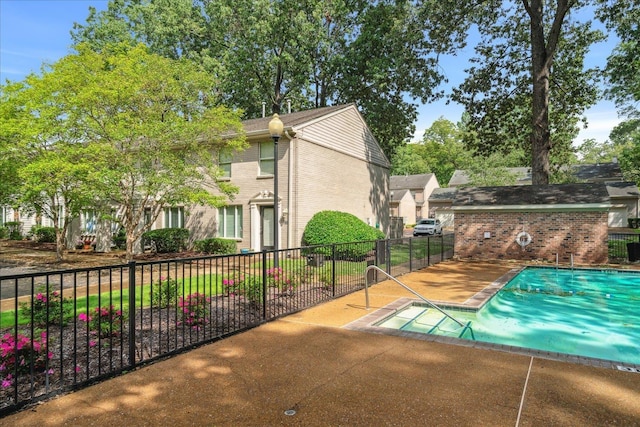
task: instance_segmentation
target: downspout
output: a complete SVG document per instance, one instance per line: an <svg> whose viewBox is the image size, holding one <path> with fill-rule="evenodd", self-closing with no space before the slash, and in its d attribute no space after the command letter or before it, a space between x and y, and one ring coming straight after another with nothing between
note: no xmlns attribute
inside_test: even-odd
<svg viewBox="0 0 640 427"><path fill-rule="evenodd" d="M285 134L289 141L289 160L288 174L287 197L287 221L286 225L287 229L287 249L293 247L292 242L291 224L292 218L292 197L293 167L294 163L293 158L296 151L294 140L295 137L290 135L288 130L285 130Z"/></svg>

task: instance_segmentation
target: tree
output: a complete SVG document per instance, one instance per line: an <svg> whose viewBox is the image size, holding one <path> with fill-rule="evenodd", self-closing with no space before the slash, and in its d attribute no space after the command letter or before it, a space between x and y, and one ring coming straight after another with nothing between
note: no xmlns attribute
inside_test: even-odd
<svg viewBox="0 0 640 427"><path fill-rule="evenodd" d="M609 2L602 0L603 6L598 12L600 19L604 21L609 29L615 31L620 41L612 53L608 58L606 72L609 85L607 96L615 102L621 113L631 118L640 116L638 105L640 101L640 76L638 72L640 68L640 25L640 0L621 0L614 2Z"/></svg>
<svg viewBox="0 0 640 427"><path fill-rule="evenodd" d="M625 180L636 182L640 186L640 119L630 119L619 124L611 132L610 137L614 145L616 152L621 151L619 158L622 172Z"/></svg>
<svg viewBox="0 0 640 427"><path fill-rule="evenodd" d="M586 164L607 163L613 161L614 158L619 157L621 151L621 147L616 147L615 145L608 141L601 143L593 139L587 139L576 149L581 163Z"/></svg>
<svg viewBox="0 0 640 427"><path fill-rule="evenodd" d="M344 59L340 62L337 77L337 101L342 102L356 102L362 110L363 115L388 157L392 158L397 148L402 146L414 133L417 114L416 100L426 103L441 96L435 89L445 78L437 66L437 53L442 47L426 37L424 10L427 6L417 6L411 1L376 1L367 5L357 17L356 22L357 29L353 40L345 48Z"/></svg>
<svg viewBox="0 0 640 427"><path fill-rule="evenodd" d="M407 1L325 0L321 1L267 0L180 0L176 6L169 0L111 0L106 11L91 14L85 25L76 24L73 37L76 42L88 42L95 50L114 40L143 42L155 53L172 58L185 57L196 61L219 78L221 95L228 106L244 109L247 118L260 116L263 101L267 103L271 112L280 112L286 100L298 110L340 103L355 102L389 158L412 135L416 112L415 100L426 102L438 96L434 89L444 78L437 68L437 53L453 46L444 27L434 28L426 38L428 5Z"/></svg>
<svg viewBox="0 0 640 427"><path fill-rule="evenodd" d="M620 40L618 44L608 59L607 67L605 71L609 85L606 95L615 102L620 114L628 118L614 128L610 134L610 138L616 148L622 151L620 158L621 167L625 179L633 181L640 185L640 110L637 106L640 102L640 49L640 27L638 23L640 19L640 2L636 0L621 0L614 2L609 2L602 0L603 6L599 11L599 16L606 24L608 28L615 31Z"/></svg>
<svg viewBox="0 0 640 427"><path fill-rule="evenodd" d="M410 175L430 173L431 171L426 159L425 145L418 143L412 143L401 146L397 149L392 160L392 164L391 175Z"/></svg>
<svg viewBox="0 0 640 427"><path fill-rule="evenodd" d="M43 139L52 156L61 156L59 171L72 164L80 166L78 188L84 188L92 198L90 206L108 215L117 210L111 218L125 228L127 241L127 260L132 258L135 243L157 217L164 207L197 204L221 205L238 190L227 183L217 181L217 160L220 153L244 148L244 141L238 112L217 105L215 80L192 61L173 60L149 53L144 45L104 45L101 53L92 51L87 45L79 45L77 54L67 56L53 65L45 79L60 83L51 86L52 93L42 97L42 104L55 106L53 114L31 114L38 127L29 132L33 139ZM45 132L48 121L57 121L62 137L54 138ZM35 159L28 165L33 169L35 164ZM87 207L86 199L81 205ZM52 187L60 187L60 182Z"/></svg>
<svg viewBox="0 0 640 427"><path fill-rule="evenodd" d="M598 70L583 70L584 57L592 43L603 39L603 33L592 28L591 21L577 22L577 12L585 3L571 0L548 2L541 0L522 0L514 2L487 2L475 9L473 15L482 39L476 48L477 57L471 61L476 65L468 70L469 76L461 86L454 91L453 99L464 104L478 135L476 149L486 154L496 151L520 147L529 150L533 184L548 184L551 172L552 148L559 168L565 159L571 156L571 143L578 131L577 125L584 111L595 103L599 94L597 88Z"/></svg>
<svg viewBox="0 0 640 427"><path fill-rule="evenodd" d="M435 174L441 186L446 186L456 169L465 169L471 164L474 153L465 146L463 140L463 136L465 132L464 127L457 125L450 121L443 118L439 118L426 130L423 136L423 141L425 157L426 161L430 168Z"/></svg>
<svg viewBox="0 0 640 427"><path fill-rule="evenodd" d="M80 142L79 135L66 119L64 88L75 76L54 73L45 68L42 75L31 74L22 82L9 82L2 87L2 98L0 134L2 140L11 140L11 148L0 151L0 156L11 166L9 170L12 175L14 204L24 211L50 219L56 234L56 261L63 261L67 231L74 217L78 216L82 209L90 205L92 197L84 178L90 173L91 165L89 154L93 147Z"/></svg>

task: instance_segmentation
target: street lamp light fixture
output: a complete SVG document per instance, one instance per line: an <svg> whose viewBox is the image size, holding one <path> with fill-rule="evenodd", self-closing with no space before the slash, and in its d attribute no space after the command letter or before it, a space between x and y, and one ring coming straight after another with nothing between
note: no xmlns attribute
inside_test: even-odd
<svg viewBox="0 0 640 427"><path fill-rule="evenodd" d="M278 114L274 114L268 125L269 132L274 142L274 203L273 207L274 211L274 229L273 233L274 243L273 241L274 249L274 267L278 267L278 259L279 223L278 200L278 142L283 132L283 123L280 119Z"/></svg>

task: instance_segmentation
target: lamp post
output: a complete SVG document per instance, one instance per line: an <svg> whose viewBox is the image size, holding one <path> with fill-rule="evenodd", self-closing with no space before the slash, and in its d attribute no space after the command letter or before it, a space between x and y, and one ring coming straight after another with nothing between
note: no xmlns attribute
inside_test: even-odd
<svg viewBox="0 0 640 427"><path fill-rule="evenodd" d="M274 114L268 125L269 132L274 142L274 207L273 205L274 213L274 257L274 267L278 267L278 254L279 224L278 201L278 142L283 132L283 123L280 119L278 114Z"/></svg>

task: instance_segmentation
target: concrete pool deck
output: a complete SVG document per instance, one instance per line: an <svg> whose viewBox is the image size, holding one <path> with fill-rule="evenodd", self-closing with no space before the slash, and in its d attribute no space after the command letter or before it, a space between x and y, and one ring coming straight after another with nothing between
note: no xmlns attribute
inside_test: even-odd
<svg viewBox="0 0 640 427"><path fill-rule="evenodd" d="M412 295L390 280L370 287L371 310L366 311L364 290L280 319L226 339L141 368L133 372L51 400L1 419L0 424L16 426L154 425L263 426L372 426L387 425L410 426L426 425L433 426L534 426L549 425L572 426L640 425L640 374L501 351L419 340L403 337L349 330L345 326L394 301ZM421 271L401 276L400 280L430 299L462 303L517 265L507 263L445 262Z"/></svg>

